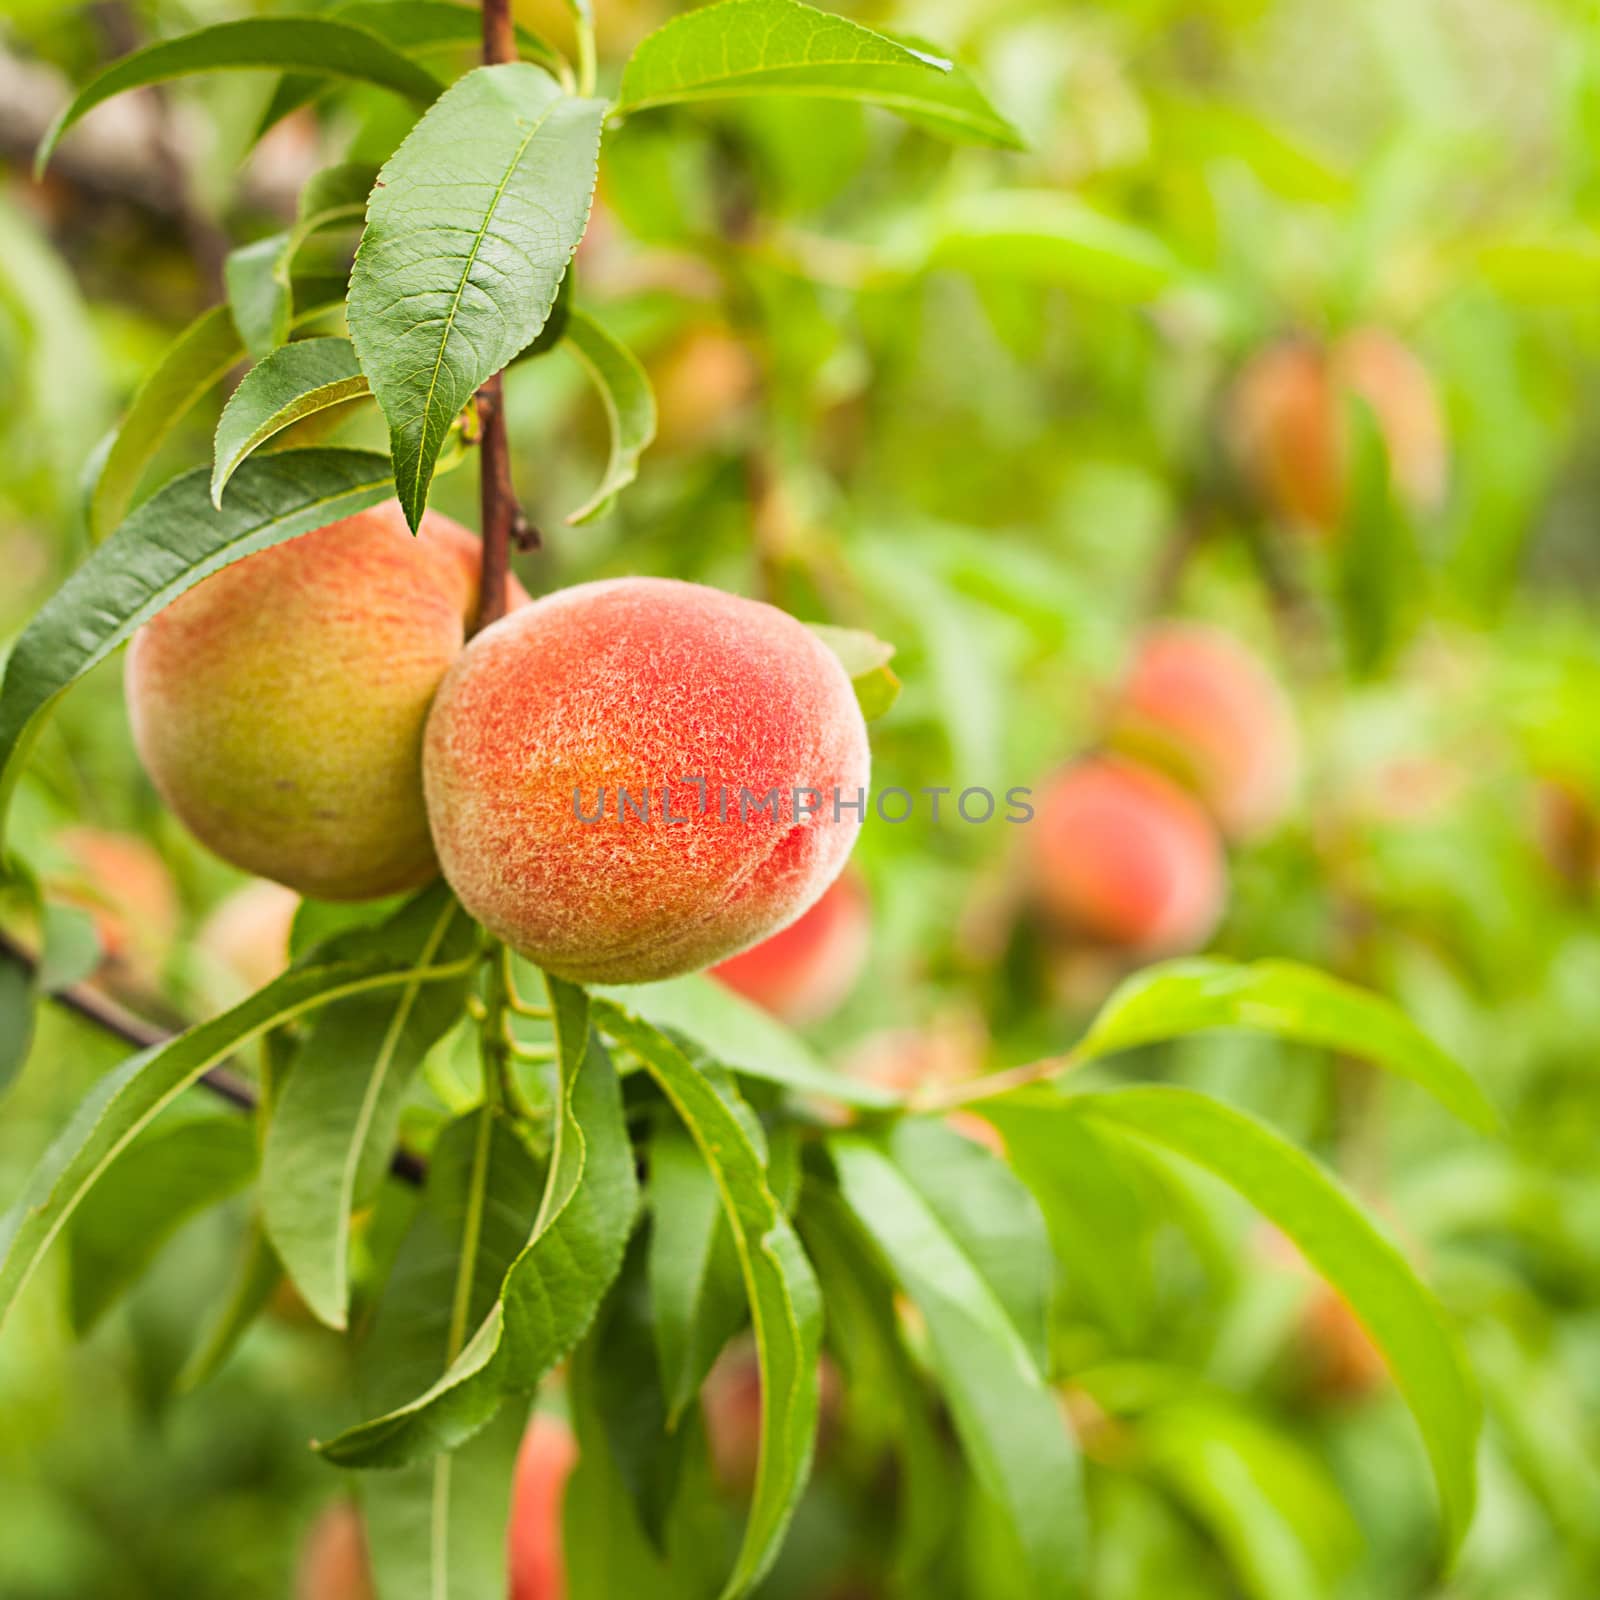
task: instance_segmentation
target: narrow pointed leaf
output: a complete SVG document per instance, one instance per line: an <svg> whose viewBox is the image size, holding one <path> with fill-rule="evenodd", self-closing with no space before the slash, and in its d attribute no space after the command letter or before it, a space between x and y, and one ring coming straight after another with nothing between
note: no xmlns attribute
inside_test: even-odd
<svg viewBox="0 0 1600 1600"><path fill-rule="evenodd" d="M74 1329L84 1335L138 1278L173 1234L196 1214L242 1189L255 1173L257 1157L255 1129L246 1118L210 1116L159 1127L127 1149L109 1168L76 1212L69 1233L69 1307Z"/></svg>
<svg viewBox="0 0 1600 1600"><path fill-rule="evenodd" d="M739 1260L713 1175L691 1139L678 1128L659 1129L650 1142L650 1202L652 1217L648 1262L654 1338L668 1423L674 1427L696 1394L722 1349L746 1318L746 1298Z"/></svg>
<svg viewBox="0 0 1600 1600"><path fill-rule="evenodd" d="M506 1274L500 1295L445 1374L415 1398L319 1447L328 1459L345 1466L402 1466L457 1447L491 1419L509 1395L530 1395L549 1368L568 1354L590 1325L607 1288L620 1269L637 1210L637 1185L617 1077L609 1057L589 1031L587 998L579 988L549 980L561 1061L562 1107L545 1194L526 1246Z"/></svg>
<svg viewBox="0 0 1600 1600"><path fill-rule="evenodd" d="M603 101L568 97L541 68L521 63L479 68L456 83L425 115L384 167L369 203L367 225L352 274L348 313L351 337L390 427L398 493L413 528L420 520L437 459L453 420L480 386L534 341L550 315L561 280L585 228L596 176Z"/></svg>
<svg viewBox="0 0 1600 1600"><path fill-rule="evenodd" d="M1028 1592L1046 1600L1073 1595L1083 1563L1084 1526L1077 1456L1055 1399L1013 1321L962 1244L884 1150L860 1136L844 1136L829 1142L844 1199L927 1324L933 1362L942 1380L963 1447L975 1473L1013 1530L1026 1567Z"/></svg>
<svg viewBox="0 0 1600 1600"><path fill-rule="evenodd" d="M261 1215L277 1255L310 1310L330 1327L344 1327L349 1290L349 1219L354 1208L370 1196L385 1171L394 1146L403 1096L429 1048L457 1021L466 997L467 975L452 983L415 982L327 1007L319 1014L298 1054L274 1110L263 1153ZM369 953L389 964L427 970L469 957L478 944L474 926L443 884L422 892L377 930L348 936L340 945L341 954Z"/></svg>
<svg viewBox="0 0 1600 1600"><path fill-rule="evenodd" d="M1448 1548L1455 1551L1470 1524L1476 1495L1476 1455L1482 1404L1446 1315L1400 1251L1328 1172L1257 1119L1193 1091L1168 1087L1140 1087L1072 1096L1059 1111L1040 1106L1039 1116L1078 1115L1095 1125L1180 1154L1223 1179L1296 1243L1310 1264L1343 1296L1383 1353L1423 1435L1439 1491Z"/></svg>
<svg viewBox="0 0 1600 1600"><path fill-rule="evenodd" d="M1235 1030L1259 1033L1340 1051L1371 1061L1419 1084L1470 1125L1492 1133L1499 1125L1498 1115L1474 1078L1405 1016L1391 1001L1311 968L1276 959L1243 964L1217 959L1194 959L1157 965L1131 978L1110 997L1073 1054L1086 1061L1141 1045L1207 1031Z"/></svg>
<svg viewBox="0 0 1600 1600"><path fill-rule="evenodd" d="M306 417L370 392L349 339L332 337L308 339L283 346L256 363L227 404L217 427L211 485L212 503L220 508L224 489L236 468L268 438Z"/></svg>
<svg viewBox="0 0 1600 1600"><path fill-rule="evenodd" d="M957 66L937 54L899 42L846 19L792 0L725 0L671 20L639 45L624 71L617 109L626 114L668 104L778 93L797 93L878 104L947 138L1020 149L1020 138Z"/></svg>
<svg viewBox="0 0 1600 1600"><path fill-rule="evenodd" d="M388 458L368 451L321 448L286 451L246 461L234 478L227 506L219 511L210 504L207 470L199 468L175 480L139 507L38 612L9 655L0 684L0 829L17 772L41 717L55 698L175 599L214 572L232 562L376 504L391 492Z"/></svg>
<svg viewBox="0 0 1600 1600"><path fill-rule="evenodd" d="M385 971L369 958L323 962L294 969L225 1014L134 1056L99 1080L34 1170L17 1202L0 1219L0 1320L5 1315L37 1265L101 1176L152 1120L202 1074L259 1037L332 1001L406 982L410 972Z"/></svg>
<svg viewBox="0 0 1600 1600"><path fill-rule="evenodd" d="M639 456L654 438L656 427L655 401L645 370L631 352L588 314L574 307L569 313L564 337L597 389L607 418L611 443L603 479L589 499L565 518L570 525L585 523L607 512L616 495L636 478Z"/></svg>
<svg viewBox="0 0 1600 1600"><path fill-rule="evenodd" d="M281 17L227 21L145 47L119 60L92 79L60 113L42 140L36 159L36 171L42 171L63 134L87 112L118 94L194 73L222 69L273 69L300 70L374 83L426 105L439 94L441 86L436 78L374 34L344 22L315 16Z"/></svg>
<svg viewBox="0 0 1600 1600"><path fill-rule="evenodd" d="M808 624L809 629L819 637L841 661L849 676L864 719L871 721L887 713L898 698L902 684L889 664L897 651L894 646L863 630L820 624Z"/></svg>
<svg viewBox="0 0 1600 1600"><path fill-rule="evenodd" d="M356 1387L363 1407L374 1414L403 1403L445 1371L466 1337L490 1313L509 1268L523 1248L543 1190L544 1171L509 1118L491 1107L479 1107L444 1129L432 1152L426 1189L398 1249L372 1328L359 1350ZM385 1600L471 1600L504 1595L509 1492L524 1419L521 1407L511 1406L458 1450L393 1471L363 1475L360 1489L377 1589Z"/></svg>
<svg viewBox="0 0 1600 1600"><path fill-rule="evenodd" d="M809 1475L818 1411L817 1366L823 1312L816 1280L790 1222L769 1186L761 1157L740 1117L671 1038L609 1000L595 1001L599 1028L638 1059L679 1115L715 1177L732 1230L749 1302L761 1377L761 1439L756 1478L743 1540L722 1600L748 1593L771 1565Z"/></svg>

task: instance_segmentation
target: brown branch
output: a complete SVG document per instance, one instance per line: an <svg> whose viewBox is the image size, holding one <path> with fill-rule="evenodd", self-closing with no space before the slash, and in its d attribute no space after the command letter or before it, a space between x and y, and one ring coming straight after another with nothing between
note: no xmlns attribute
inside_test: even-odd
<svg viewBox="0 0 1600 1600"><path fill-rule="evenodd" d="M507 610L510 550L514 541L522 549L537 541L518 504L511 474L510 453L505 418L502 374L497 374L479 388L475 400L480 432L480 513L482 544L480 591L474 633L502 617ZM483 61L490 66L517 60L511 0L482 0Z"/></svg>
<svg viewBox="0 0 1600 1600"><path fill-rule="evenodd" d="M68 1011L136 1049L147 1049L169 1042L175 1035L137 1016L97 990L82 984L49 992L48 998ZM259 1108L259 1098L253 1086L240 1075L227 1067L216 1067L204 1073L198 1083L241 1110L253 1113ZM426 1161L412 1152L397 1148L391 1160L391 1174L405 1183L421 1186L427 1175ZM30 975L37 974L38 958L0 929L0 954L21 966Z"/></svg>

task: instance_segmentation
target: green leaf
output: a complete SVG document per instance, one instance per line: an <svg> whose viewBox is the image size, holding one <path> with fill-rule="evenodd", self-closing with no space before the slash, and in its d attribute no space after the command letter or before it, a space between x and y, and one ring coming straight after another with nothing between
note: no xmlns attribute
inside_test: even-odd
<svg viewBox="0 0 1600 1600"><path fill-rule="evenodd" d="M337 1465L368 1467L404 1465L456 1447L485 1424L510 1394L530 1394L550 1367L567 1355L588 1328L609 1285L618 1273L637 1210L637 1185L617 1077L608 1055L589 1031L587 998L582 990L553 978L548 980L560 1057L562 1105L545 1193L525 1247L506 1274L498 1299L444 1375L413 1399L319 1447Z"/></svg>
<svg viewBox="0 0 1600 1600"><path fill-rule="evenodd" d="M102 1175L152 1120L202 1074L268 1032L333 1001L410 981L410 971L383 971L370 959L327 961L294 969L225 1014L132 1057L99 1080L34 1170L17 1202L0 1220L0 1320L4 1317L40 1260ZM433 978L457 977L455 969L436 969Z"/></svg>
<svg viewBox="0 0 1600 1600"><path fill-rule="evenodd" d="M607 416L611 447L602 481L587 501L565 518L570 526L588 522L608 511L616 495L636 478L639 456L654 438L656 427L655 401L645 370L626 347L588 314L574 307L570 312L563 337L595 385Z"/></svg>
<svg viewBox="0 0 1600 1600"><path fill-rule="evenodd" d="M851 1135L829 1141L843 1197L926 1322L933 1363L942 1380L964 1450L978 1478L1014 1531L1026 1570L1028 1592L1047 1600L1074 1594L1084 1562L1084 1522L1076 1452L1056 1402L1017 1327L962 1244L885 1151L863 1137Z"/></svg>
<svg viewBox="0 0 1600 1600"><path fill-rule="evenodd" d="M419 56L458 46L480 44L482 31L480 10L449 0L347 0L346 4L333 7L330 15L373 32L408 55ZM319 76L295 73L282 78L256 128L256 139L294 110L318 97L325 85ZM530 30L517 24L515 32L519 53L523 58L536 61L559 76L565 68L559 52Z"/></svg>
<svg viewBox="0 0 1600 1600"><path fill-rule="evenodd" d="M524 1246L544 1185L544 1170L509 1117L484 1105L444 1128L433 1149L425 1191L400 1244L369 1334L357 1355L357 1387L360 1404L372 1414L403 1404L447 1369L473 1328L490 1314L508 1271ZM376 1584L384 1600L477 1600L506 1593L505 1557L509 1491L525 1416L523 1407L510 1406L460 1449L398 1470L364 1475L361 1490Z"/></svg>
<svg viewBox="0 0 1600 1600"><path fill-rule="evenodd" d="M62 135L92 108L121 93L198 72L223 69L296 69L373 83L426 105L441 92L438 80L370 32L350 24L313 16L285 16L222 22L176 38L157 42L118 60L90 81L59 114L41 142L35 163L35 175L42 173Z"/></svg>
<svg viewBox="0 0 1600 1600"><path fill-rule="evenodd" d="M174 1385L179 1393L188 1393L204 1385L224 1366L243 1337L267 1305L285 1276L257 1218L252 1217L243 1239L233 1279L213 1321L200 1338Z"/></svg>
<svg viewBox="0 0 1600 1600"><path fill-rule="evenodd" d="M1059 286L1118 303L1141 304L1185 280L1187 270L1158 235L1098 211L1072 195L1052 190L986 190L961 197L943 217L930 261L935 265Z"/></svg>
<svg viewBox="0 0 1600 1600"><path fill-rule="evenodd" d="M737 1074L783 1086L798 1093L822 1096L840 1103L872 1109L890 1109L902 1104L902 1095L830 1069L804 1042L765 1012L715 980L699 974L649 984L594 988L593 994L613 1000L622 1009L659 1027L687 1035L705 1048L709 1055Z"/></svg>
<svg viewBox="0 0 1600 1600"><path fill-rule="evenodd" d="M896 652L895 647L866 631L823 624L808 624L809 629L823 641L840 660L849 676L864 718L869 721L879 718L892 708L901 691L901 682L889 665Z"/></svg>
<svg viewBox="0 0 1600 1600"><path fill-rule="evenodd" d="M217 427L211 485L211 500L220 510L224 488L239 464L269 438L305 417L370 392L351 343L347 338L327 337L299 341L274 350L251 369L225 407Z"/></svg>
<svg viewBox="0 0 1600 1600"><path fill-rule="evenodd" d="M258 359L287 340L293 320L293 264L300 249L317 231L343 223L354 227L364 220L368 197L377 177L377 168L367 163L342 163L320 170L306 184L299 197L295 226L232 251L225 262L225 279L232 318L250 354Z"/></svg>
<svg viewBox="0 0 1600 1600"><path fill-rule="evenodd" d="M93 913L84 907L58 902L46 902L41 909L41 946L34 984L40 994L56 994L89 978L99 966L104 955Z"/></svg>
<svg viewBox="0 0 1600 1600"><path fill-rule="evenodd" d="M723 0L676 18L642 41L624 69L617 109L624 115L668 104L768 94L804 94L877 104L952 140L1021 149L1021 138L952 62L796 0Z"/></svg>
<svg viewBox="0 0 1600 1600"><path fill-rule="evenodd" d="M33 1041L36 999L33 976L22 962L4 949L0 949L0 1091L6 1089L21 1070L28 1056Z"/></svg>
<svg viewBox="0 0 1600 1600"><path fill-rule="evenodd" d="M10 653L0 685L0 830L17 775L43 714L57 697L167 605L208 576L232 562L376 504L391 492L388 459L369 451L321 448L285 451L247 461L235 475L228 505L219 511L210 504L207 471L199 468L173 481L140 506L38 612Z"/></svg>
<svg viewBox="0 0 1600 1600"><path fill-rule="evenodd" d="M654 1338L668 1425L675 1428L727 1341L738 1331L746 1316L746 1299L739 1259L713 1174L690 1138L678 1128L659 1128L651 1139L649 1160L651 1225L648 1264Z"/></svg>
<svg viewBox="0 0 1600 1600"><path fill-rule="evenodd" d="M351 1212L377 1189L393 1151L404 1094L428 1050L455 1022L465 1002L468 978L452 983L416 983L332 1005L320 1012L298 1054L273 1112L262 1162L262 1218L276 1253L311 1312L331 1327L344 1328L349 1294L349 1229ZM420 893L377 931L350 935L339 947L342 955L366 955L424 971L466 959L477 949L476 929L445 886L438 884Z"/></svg>
<svg viewBox="0 0 1600 1600"><path fill-rule="evenodd" d="M936 1119L900 1119L886 1134L886 1150L943 1228L984 1281L1023 1340L1036 1367L1048 1375L1049 1314L1053 1288L1053 1260L1047 1229L1037 1201L1015 1174L989 1150Z"/></svg>
<svg viewBox="0 0 1600 1600"><path fill-rule="evenodd" d="M390 426L398 493L413 529L421 520L434 467L452 422L478 388L534 340L548 319L562 278L586 225L595 180L604 101L568 97L544 70L521 63L478 68L451 87L418 123L383 169L369 204L367 225L352 274L347 316L357 353Z"/></svg>
<svg viewBox="0 0 1600 1600"><path fill-rule="evenodd" d="M744 1537L722 1600L748 1593L772 1564L809 1473L818 1411L817 1365L823 1312L815 1277L785 1212L769 1188L762 1159L739 1116L671 1038L610 1001L597 999L594 1007L599 1028L638 1059L686 1126L715 1179L731 1226L748 1297L761 1376L761 1443L756 1478Z"/></svg>
<svg viewBox="0 0 1600 1600"><path fill-rule="evenodd" d="M1273 960L1242 964L1219 959L1191 959L1156 965L1133 977L1112 994L1073 1054L1085 1061L1154 1042L1215 1030L1246 1031L1336 1050L1368 1060L1420 1085L1470 1125L1491 1133L1500 1126L1497 1113L1474 1078L1387 999L1296 963Z"/></svg>
<svg viewBox="0 0 1600 1600"><path fill-rule="evenodd" d="M172 1235L192 1217L243 1188L256 1171L256 1129L245 1118L209 1116L158 1127L132 1145L112 1163L75 1213L69 1233L69 1309L75 1331L85 1335L143 1272Z"/></svg>
<svg viewBox="0 0 1600 1600"><path fill-rule="evenodd" d="M1473 1381L1441 1307L1397 1248L1328 1172L1255 1118L1192 1091L1169 1087L1139 1087L1072 1096L1057 1110L1038 1105L1037 1116L1078 1115L1096 1125L1178 1153L1220 1177L1295 1242L1310 1264L1342 1295L1382 1351L1421 1430L1439 1490L1448 1549L1454 1553L1471 1522L1476 1492L1476 1453L1482 1410Z"/></svg>

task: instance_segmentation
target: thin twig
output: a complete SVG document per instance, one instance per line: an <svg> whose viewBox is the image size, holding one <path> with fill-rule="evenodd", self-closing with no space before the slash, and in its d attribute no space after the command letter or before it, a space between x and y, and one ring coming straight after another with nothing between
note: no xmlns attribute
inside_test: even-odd
<svg viewBox="0 0 1600 1600"><path fill-rule="evenodd" d="M76 985L49 992L47 997L66 1010L137 1049L148 1049L168 1042L177 1036L134 1015L109 997L86 985ZM202 1074L199 1084L241 1110L254 1114L260 1106L254 1086L228 1067L215 1067ZM391 1160L391 1174L402 1181L419 1186L426 1180L427 1168L425 1160L411 1151L397 1148ZM38 959L8 934L0 930L0 953L33 975L37 972Z"/></svg>

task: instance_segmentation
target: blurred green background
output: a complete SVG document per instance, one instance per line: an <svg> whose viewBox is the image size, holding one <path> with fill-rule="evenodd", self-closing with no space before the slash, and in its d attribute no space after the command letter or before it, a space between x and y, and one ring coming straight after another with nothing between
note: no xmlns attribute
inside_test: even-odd
<svg viewBox="0 0 1600 1600"><path fill-rule="evenodd" d="M1586 1600L1600 1591L1600 826L1600 474L1600 7L1577 0L1121 0L910 0L841 10L952 49L1030 142L1024 155L947 147L880 113L840 103L782 102L636 121L609 135L578 291L651 369L663 424L635 487L593 528L560 522L597 478L606 443L597 405L566 355L518 365L507 378L518 484L546 545L518 568L533 591L620 572L659 572L734 588L893 641L903 696L873 731L876 787L1031 785L1097 740L1106 695L1153 612L1207 618L1255 647L1293 695L1305 756L1295 807L1271 835L1234 851L1219 953L1293 956L1389 993L1475 1072L1508 1118L1504 1141L1477 1138L1409 1088L1272 1042L1203 1039L1095 1071L1189 1082L1262 1113L1328 1160L1389 1220L1462 1325L1490 1407L1479 1518L1457 1573L1436 1578L1431 1493L1414 1433L1386 1382L1330 1356L1314 1291L1220 1188L1174 1174L1181 1218L1132 1228L1122 1317L1086 1295L1060 1332L1088 1381L1065 1398L1091 1463L1097 1597ZM87 120L42 183L28 177L32 146L72 82L134 44L219 18L305 5L0 3L0 630L9 638L85 552L80 486L93 448L171 336L217 296L221 252L282 225L300 181L329 160L388 151L405 124L378 92L344 90L248 145L271 81L232 73L125 98ZM123 1305L74 1345L55 1263L0 1340L0 1598L285 1597L302 1533L339 1484L305 1447L351 1417L338 1345L277 1305L202 1393L178 1382L226 1290L244 1203L187 1228ZM839 1061L909 1030L975 1066L1005 1067L1069 1045L1117 967L1056 946L1017 907L1022 829L927 819L867 824L856 856L874 904L868 971L815 1037ZM114 661L71 695L46 729L17 803L21 852L48 882L113 920L107 983L145 1016L173 1024L225 1001L229 976L198 934L238 880L163 812L133 759ZM1240 375L1264 348L1322 348L1358 328L1383 328L1423 363L1443 418L1442 495L1390 491L1381 438L1357 407L1337 534L1295 528L1239 451ZM875 1534L873 1456L847 1439L828 1451L771 1595L878 1594L858 1576ZM117 1046L48 1008L0 1120L0 1195L6 1196ZM598 0L603 83L668 5ZM149 482L207 458L220 392L180 428ZM474 523L473 468L439 481L435 504ZM949 1592L1008 1598L1004 1569L975 1560ZM518 5L528 26L565 37L559 5ZM371 412L341 419L341 437L383 443Z"/></svg>

